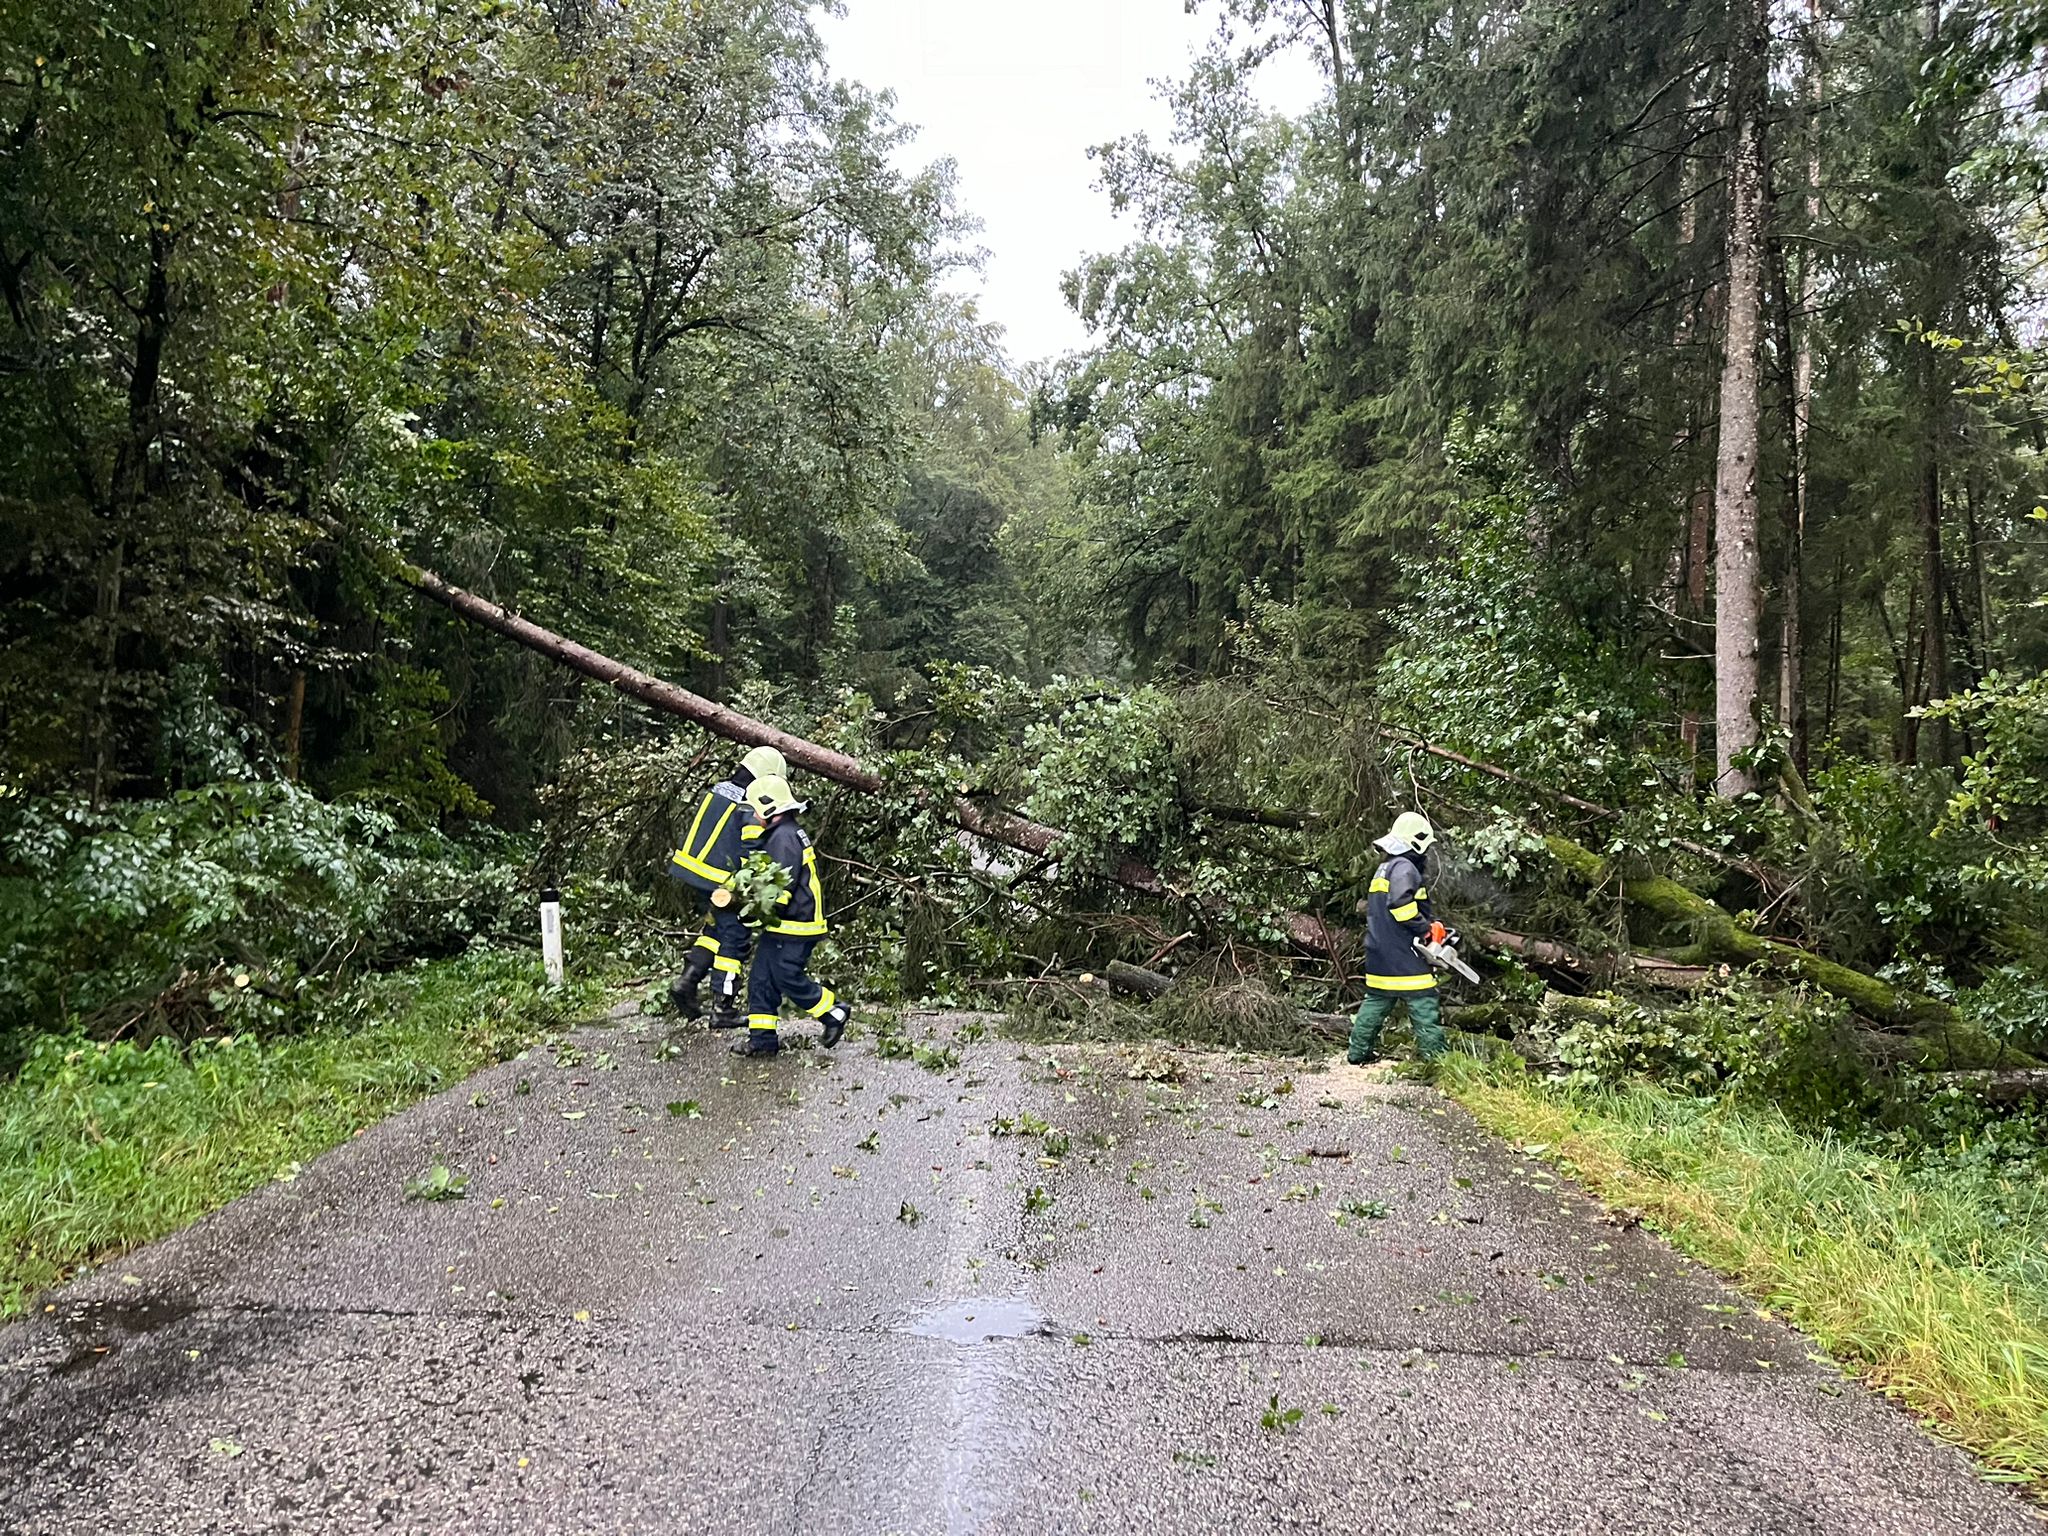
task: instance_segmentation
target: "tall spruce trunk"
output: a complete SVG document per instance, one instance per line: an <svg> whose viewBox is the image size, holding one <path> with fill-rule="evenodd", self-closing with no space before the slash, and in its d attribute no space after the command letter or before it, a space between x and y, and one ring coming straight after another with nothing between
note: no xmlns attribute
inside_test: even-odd
<svg viewBox="0 0 2048 1536"><path fill-rule="evenodd" d="M1907 757L1917 759L1923 742L1934 765L1953 763L1947 722L1939 718L1927 720L1923 739L1910 712L1913 702L1931 702L1946 697L1950 688L1947 581L1942 542L1943 499L1941 451L1950 400L1946 368L1933 346L1920 346L1923 420L1919 451L1917 507L1922 549L1922 585L1926 593L1918 691L1908 699ZM1921 176L1929 197L1924 326L1941 326L1947 311L1952 267L1948 237L1942 226L1946 204L1947 155L1941 119L1930 109L1923 114ZM1930 66L1939 58L1942 13L1939 0L1930 0L1926 13L1926 56Z"/></svg>
<svg viewBox="0 0 2048 1536"><path fill-rule="evenodd" d="M1789 733L1792 759L1803 777L1809 768L1809 722L1804 673L1805 641L1803 626L1804 574L1804 539L1809 508L1809 448L1814 368L1813 330L1818 297L1817 267L1813 239L1820 217L1819 115L1823 84L1821 57L1820 0L1808 0L1808 47L1803 84L1806 111L1805 218L1808 240L1799 253L1798 309L1793 372L1793 425L1795 521L1790 529L1781 638L1781 719Z"/></svg>
<svg viewBox="0 0 2048 1536"><path fill-rule="evenodd" d="M1730 107L1734 138L1730 172L1731 202L1727 241L1726 325L1720 396L1715 502L1716 584L1716 792L1733 799L1755 788L1751 774L1734 763L1758 741L1758 638L1761 610L1757 479L1760 432L1759 366L1766 225L1765 72L1767 37L1763 0L1734 0L1729 51Z"/></svg>

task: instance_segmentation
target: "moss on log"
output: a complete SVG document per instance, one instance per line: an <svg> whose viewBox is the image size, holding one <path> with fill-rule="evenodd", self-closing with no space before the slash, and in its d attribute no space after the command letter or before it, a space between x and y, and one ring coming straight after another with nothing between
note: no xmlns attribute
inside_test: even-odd
<svg viewBox="0 0 2048 1536"><path fill-rule="evenodd" d="M1686 929L1695 943L1682 959L1761 966L1775 973L1799 979L1845 1001L1860 1014L1881 1024L1918 1031L1938 1030L1950 1036L1960 1049L1977 1032L1966 1027L1949 1005L1779 941L1759 936L1742 927L1726 910L1665 876L1624 877L1596 854L1572 840L1552 834L1545 839L1553 858L1587 885L1598 886L1613 878L1626 901L1667 923Z"/></svg>

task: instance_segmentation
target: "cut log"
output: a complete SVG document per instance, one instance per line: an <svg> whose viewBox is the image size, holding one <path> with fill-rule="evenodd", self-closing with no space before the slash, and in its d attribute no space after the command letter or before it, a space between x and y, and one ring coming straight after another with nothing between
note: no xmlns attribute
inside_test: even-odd
<svg viewBox="0 0 2048 1536"><path fill-rule="evenodd" d="M1104 973L1111 987L1115 990L1147 1000L1155 999L1170 990L1174 984L1173 978L1152 970L1113 959L1105 967Z"/></svg>
<svg viewBox="0 0 2048 1536"><path fill-rule="evenodd" d="M1479 930L1479 942L1514 955L1535 966L1590 977L1611 971L1616 981L1628 981L1658 989L1688 991L1701 986L1711 973L1711 967L1682 963L1646 955L1625 955L1608 962L1555 940L1541 939L1497 929Z"/></svg>

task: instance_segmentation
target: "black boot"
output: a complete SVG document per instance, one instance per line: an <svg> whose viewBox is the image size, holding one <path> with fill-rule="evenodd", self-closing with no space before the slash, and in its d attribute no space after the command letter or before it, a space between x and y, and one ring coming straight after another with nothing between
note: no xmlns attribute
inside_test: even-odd
<svg viewBox="0 0 2048 1536"><path fill-rule="evenodd" d="M726 1030L740 1027L745 1021L737 1009L735 999L729 995L719 994L714 997L708 1026L713 1030Z"/></svg>
<svg viewBox="0 0 2048 1536"><path fill-rule="evenodd" d="M745 1035L733 1042L730 1049L734 1055L753 1057L773 1057L780 1053L779 1036L777 1030L749 1028Z"/></svg>
<svg viewBox="0 0 2048 1536"><path fill-rule="evenodd" d="M682 1018L693 1021L702 1016L703 1011L699 999L699 987L703 978L711 969L715 954L707 948L695 945L685 958L680 974L671 982L669 989L670 1001Z"/></svg>
<svg viewBox="0 0 2048 1536"><path fill-rule="evenodd" d="M843 1004L835 1004L823 1017L823 1031L820 1042L823 1047L830 1048L836 1046L843 1036L850 1017L850 1010Z"/></svg>

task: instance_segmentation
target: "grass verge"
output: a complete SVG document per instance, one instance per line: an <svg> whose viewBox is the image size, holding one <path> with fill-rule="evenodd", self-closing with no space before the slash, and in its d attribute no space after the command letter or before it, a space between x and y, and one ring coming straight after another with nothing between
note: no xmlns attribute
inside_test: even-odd
<svg viewBox="0 0 2048 1536"><path fill-rule="evenodd" d="M1848 1368L1984 1459L1994 1477L2048 1488L2048 1195L1956 1169L1914 1166L1801 1131L1775 1111L1683 1097L1644 1084L1570 1092L1528 1075L1513 1061L1482 1062L1460 1054L1445 1069L1439 1084L1492 1129L1555 1161L1611 1203L1631 1207L1681 1248L1716 1267L1813 1338Z"/></svg>
<svg viewBox="0 0 2048 1536"><path fill-rule="evenodd" d="M226 1037L192 1043L101 1044L75 1036L42 1038L17 1077L0 1082L0 1319L21 1312L41 1292L76 1270L184 1226L398 1110L517 1050L594 999L591 983L553 995L538 985L538 966L530 953L481 951L369 980L307 1032L278 1038Z"/></svg>

